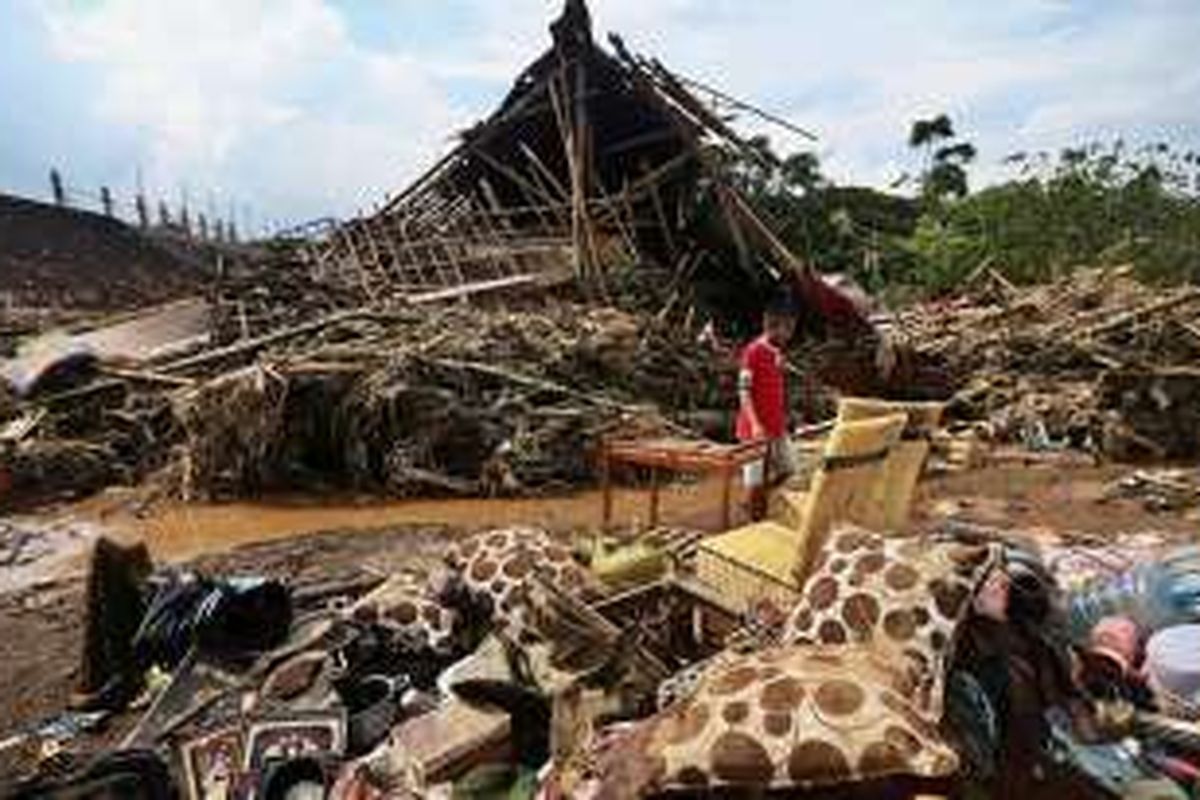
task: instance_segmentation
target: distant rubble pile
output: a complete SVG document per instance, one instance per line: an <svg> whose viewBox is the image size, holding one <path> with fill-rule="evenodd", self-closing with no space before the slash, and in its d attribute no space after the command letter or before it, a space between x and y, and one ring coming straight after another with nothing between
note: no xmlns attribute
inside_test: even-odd
<svg viewBox="0 0 1200 800"><path fill-rule="evenodd" d="M1080 270L1046 285L1016 288L995 273L981 274L966 294L957 299L914 307L897 315L897 330L922 354L940 359L960 385L949 410L960 419L986 420L988 432L995 440L1042 448L1063 445L1092 448L1118 460L1141 458L1171 459L1196 457L1200 448L1200 286L1152 287L1135 280L1132 267Z"/></svg>

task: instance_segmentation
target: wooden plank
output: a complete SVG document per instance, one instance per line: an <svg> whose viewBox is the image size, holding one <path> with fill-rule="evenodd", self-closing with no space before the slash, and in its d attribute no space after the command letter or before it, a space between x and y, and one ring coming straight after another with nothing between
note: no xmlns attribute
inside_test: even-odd
<svg viewBox="0 0 1200 800"><path fill-rule="evenodd" d="M531 148L523 141L519 143L519 147L523 153L533 166L536 172L543 177L548 184L557 192L559 196L565 200L569 200L569 194L567 190Z"/></svg>
<svg viewBox="0 0 1200 800"><path fill-rule="evenodd" d="M533 196L537 196L542 201L552 206L555 204L555 200L544 187L538 185L516 172L513 168L501 163L480 149L475 154L490 167L494 169L517 186L533 204L537 204Z"/></svg>
<svg viewBox="0 0 1200 800"><path fill-rule="evenodd" d="M132 370L106 366L101 368L100 373L116 378L138 382L157 384L175 388L187 388L196 385L194 380L147 370Z"/></svg>
<svg viewBox="0 0 1200 800"><path fill-rule="evenodd" d="M695 152L690 150L679 154L649 171L624 189L616 199L627 203L635 200L646 194L668 174L684 165L696 157Z"/></svg>
<svg viewBox="0 0 1200 800"><path fill-rule="evenodd" d="M672 261L676 260L678 256L674 235L667 220L661 199L656 186L652 184L650 188L650 193L653 207L662 232L664 236Z"/></svg>
<svg viewBox="0 0 1200 800"><path fill-rule="evenodd" d="M405 201L425 188L427 184L435 178L456 158L460 156L464 147L460 144L444 155L431 167L386 204L383 211L388 212L397 210Z"/></svg>
<svg viewBox="0 0 1200 800"><path fill-rule="evenodd" d="M783 118L734 97L711 86L674 72L668 72L665 67L659 66L681 84L691 85L735 107L756 115L765 120L771 122L812 141L817 141L817 136Z"/></svg>
<svg viewBox="0 0 1200 800"><path fill-rule="evenodd" d="M39 408L10 421L0 428L0 443L18 443L33 433L49 412L44 408Z"/></svg>
<svg viewBox="0 0 1200 800"><path fill-rule="evenodd" d="M287 339L314 332L338 323L370 315L372 310L367 307L341 312L310 322L286 328L248 340L179 360L160 367L159 372L166 373L185 370L218 362L231 357L248 353Z"/></svg>
<svg viewBox="0 0 1200 800"><path fill-rule="evenodd" d="M536 274L522 274L475 282L419 294L406 296L406 302L415 305L426 304L456 299L472 295L537 284L543 277Z"/></svg>
<svg viewBox="0 0 1200 800"><path fill-rule="evenodd" d="M811 272L810 267L787 248L771 231L752 210L740 194L726 186L722 185L717 189L730 198L733 207L750 226L751 230L755 232L764 242L788 267L803 275Z"/></svg>
<svg viewBox="0 0 1200 800"><path fill-rule="evenodd" d="M352 238L345 226L339 228L335 235L339 234L345 244L350 263L357 272L364 295L373 302L376 298L375 291L370 284L368 276L363 266Z"/></svg>
<svg viewBox="0 0 1200 800"><path fill-rule="evenodd" d="M1168 310L1189 304L1196 301L1200 301L1200 288L1188 288L1176 296L1147 304L1128 312L1119 315L1114 319L1095 325L1073 334L1069 337L1073 342L1082 339L1094 338L1116 330Z"/></svg>
<svg viewBox="0 0 1200 800"><path fill-rule="evenodd" d="M571 180L571 235L573 247L573 265L577 279L586 280L586 263L581 225L582 221L579 206L580 178L576 162L576 156L574 144L574 133L563 107L565 100L560 97L557 82L558 75L551 78L548 86L552 105L566 160L568 164Z"/></svg>

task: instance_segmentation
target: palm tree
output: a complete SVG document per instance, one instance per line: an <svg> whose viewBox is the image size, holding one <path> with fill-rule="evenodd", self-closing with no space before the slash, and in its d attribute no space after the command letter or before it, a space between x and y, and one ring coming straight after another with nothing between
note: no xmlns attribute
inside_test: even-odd
<svg viewBox="0 0 1200 800"><path fill-rule="evenodd" d="M908 143L912 149L924 149L924 168L921 181L922 193L928 204L935 205L945 196L964 197L969 190L965 166L973 160L977 153L975 147L968 142L951 142L956 136L952 123L947 115L941 114L933 118L916 120L911 127Z"/></svg>

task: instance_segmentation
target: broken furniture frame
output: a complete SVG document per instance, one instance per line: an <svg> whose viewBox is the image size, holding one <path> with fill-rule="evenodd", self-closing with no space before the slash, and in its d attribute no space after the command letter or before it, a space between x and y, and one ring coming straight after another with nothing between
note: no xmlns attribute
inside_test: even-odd
<svg viewBox="0 0 1200 800"><path fill-rule="evenodd" d="M616 464L623 464L647 467L652 471L649 504L649 524L651 528L657 527L659 520L660 494L659 470L698 473L718 473L722 480L721 530L730 528L732 513L732 496L734 476L742 466L766 458L766 443L754 442L735 445L724 445L711 442L671 438L659 438L647 440L607 440L601 445L601 468L603 499L603 525L606 530L611 526L613 507L612 469Z"/></svg>

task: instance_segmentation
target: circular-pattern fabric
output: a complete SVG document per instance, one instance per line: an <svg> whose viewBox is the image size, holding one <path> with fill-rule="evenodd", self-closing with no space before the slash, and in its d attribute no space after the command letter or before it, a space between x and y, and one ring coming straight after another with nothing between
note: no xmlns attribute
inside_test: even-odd
<svg viewBox="0 0 1200 800"><path fill-rule="evenodd" d="M708 668L693 694L635 726L616 752L609 752L597 763L609 765L596 777L611 797L634 797L667 790L737 788L775 790L824 786L903 775L924 778L951 776L960 765L954 751L908 694L908 676L879 649L865 644L784 647L721 660ZM639 785L625 785L635 775Z"/></svg>
<svg viewBox="0 0 1200 800"><path fill-rule="evenodd" d="M380 586L362 598L347 610L346 615L357 622L378 624L395 632L417 649L427 648L442 655L451 655L458 616L453 610L444 606L432 595L427 577L422 574L405 572L394 574Z"/></svg>
<svg viewBox="0 0 1200 800"><path fill-rule="evenodd" d="M606 588L591 572L575 561L569 549L542 530L528 527L512 527L475 534L456 543L450 549L446 558L447 564L461 575L469 591L487 596L492 604L494 625L516 639L535 637L536 626L530 614L531 579L536 576L572 597L585 602L592 602L606 595Z"/></svg>
<svg viewBox="0 0 1200 800"><path fill-rule="evenodd" d="M873 642L902 653L908 665L912 694L918 705L932 720L941 719L945 675L957 629L968 613L973 597L1000 559L1000 549L990 545L969 545L957 542L885 537L848 524L833 531L785 626L783 641L789 644L829 644Z"/></svg>

